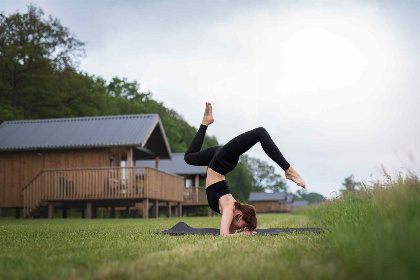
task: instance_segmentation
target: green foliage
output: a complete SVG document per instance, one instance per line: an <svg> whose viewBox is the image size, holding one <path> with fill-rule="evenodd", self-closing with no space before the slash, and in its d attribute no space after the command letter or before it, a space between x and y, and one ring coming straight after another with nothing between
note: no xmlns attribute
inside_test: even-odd
<svg viewBox="0 0 420 280"><path fill-rule="evenodd" d="M346 189L348 191L355 191L357 186L361 186L361 183L359 182L354 181L354 176L352 173L349 177L345 178L343 183L342 184Z"/></svg>
<svg viewBox="0 0 420 280"><path fill-rule="evenodd" d="M308 201L309 204L318 203L322 202L324 200L324 196L323 196L320 194L313 192L309 193L308 194L306 189L301 189L297 191L297 195L294 196L295 200L304 200Z"/></svg>
<svg viewBox="0 0 420 280"><path fill-rule="evenodd" d="M1 12L0 14L0 104L8 104L7 110L2 106L0 121L10 118L31 118L45 114L54 115L60 110L58 102L62 99L56 85L58 77L57 73L65 70L74 71L77 66L77 58L84 54L83 43L72 36L67 28L63 27L58 19L54 19L50 16L48 20L43 19L43 11L30 4L26 14L13 13L7 17Z"/></svg>
<svg viewBox="0 0 420 280"><path fill-rule="evenodd" d="M262 192L265 190L269 190L274 192L287 191L287 185L281 175L276 173L274 166L270 165L266 162L257 158L251 157L245 155L241 157L240 162L244 164L248 169L252 175L253 187L253 191Z"/></svg>
<svg viewBox="0 0 420 280"><path fill-rule="evenodd" d="M185 152L196 133L196 128L191 126L175 111L152 99L152 92L145 93L140 91L140 84L136 81L129 81L125 78L114 77L109 83L100 77L77 71L78 58L84 55L84 43L72 36L67 28L61 25L59 20L51 17L44 19L42 10L30 4L26 13L22 14L17 12L6 17L2 12L0 16L0 122L7 120L94 116L156 113L160 115L172 152ZM216 137L206 137L202 148L218 145Z"/></svg>

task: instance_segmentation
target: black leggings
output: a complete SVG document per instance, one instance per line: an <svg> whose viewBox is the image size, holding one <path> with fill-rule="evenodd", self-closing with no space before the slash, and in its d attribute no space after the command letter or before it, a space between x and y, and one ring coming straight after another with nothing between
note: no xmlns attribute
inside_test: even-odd
<svg viewBox="0 0 420 280"><path fill-rule="evenodd" d="M216 146L208 148L200 152L204 139L207 128L205 125L201 125L189 147L184 157L185 162L191 165L200 166L208 166L215 171L223 175L224 175L233 170L236 166L239 160L239 157L247 151L258 142L260 142L263 149L268 156L274 161L285 171L291 166L285 159L278 148L275 144L266 130L262 127L257 128L244 133L232 139L225 146Z"/></svg>

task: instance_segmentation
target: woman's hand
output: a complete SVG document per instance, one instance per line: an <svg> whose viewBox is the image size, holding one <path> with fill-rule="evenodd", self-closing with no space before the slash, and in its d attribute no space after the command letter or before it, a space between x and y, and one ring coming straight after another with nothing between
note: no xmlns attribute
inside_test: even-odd
<svg viewBox="0 0 420 280"><path fill-rule="evenodd" d="M249 235L253 236L257 234L257 232L255 231L251 231L245 230L241 232L238 234L245 235Z"/></svg>

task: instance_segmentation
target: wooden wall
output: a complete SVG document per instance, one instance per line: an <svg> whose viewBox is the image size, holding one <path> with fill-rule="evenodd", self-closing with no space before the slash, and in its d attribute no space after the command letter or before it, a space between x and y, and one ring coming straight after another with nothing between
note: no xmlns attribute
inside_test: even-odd
<svg viewBox="0 0 420 280"><path fill-rule="evenodd" d="M257 213L258 213L279 212L283 210L282 208L282 204L284 203L279 203L277 199L276 201L262 201L252 202L251 205L254 206L255 209Z"/></svg>
<svg viewBox="0 0 420 280"><path fill-rule="evenodd" d="M23 207L23 197L22 188L32 180L38 173L44 169L61 168L105 167L110 166L110 157L113 157L114 166L120 166L122 156L132 155L131 147L120 147L118 148L84 149L72 150L54 150L44 151L16 152L0 153L0 208L17 207Z"/></svg>

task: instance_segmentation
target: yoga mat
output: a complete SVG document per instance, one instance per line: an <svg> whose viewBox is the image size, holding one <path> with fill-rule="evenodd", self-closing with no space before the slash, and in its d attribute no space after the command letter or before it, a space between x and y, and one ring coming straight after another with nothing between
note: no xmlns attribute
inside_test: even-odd
<svg viewBox="0 0 420 280"><path fill-rule="evenodd" d="M184 235L188 234L203 235L220 235L220 230L215 228L193 228L189 226L183 222L178 222L175 226L167 230L162 231L157 234L163 234ZM256 229L257 235L275 235L283 233L298 232L314 232L319 233L323 230L319 228L273 228L269 229Z"/></svg>

